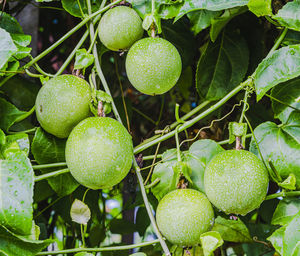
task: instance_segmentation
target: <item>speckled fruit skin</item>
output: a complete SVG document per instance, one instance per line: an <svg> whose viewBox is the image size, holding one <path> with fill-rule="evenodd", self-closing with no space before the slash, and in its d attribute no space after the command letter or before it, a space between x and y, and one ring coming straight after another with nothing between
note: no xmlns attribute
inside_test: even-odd
<svg viewBox="0 0 300 256"><path fill-rule="evenodd" d="M44 84L38 93L35 104L36 108L36 116L43 129L59 138L66 138L74 127L82 120L91 115L89 104L91 97L91 92L89 84L84 80L78 77L71 75L62 75L51 79Z"/></svg>
<svg viewBox="0 0 300 256"><path fill-rule="evenodd" d="M144 31L142 27L142 21L137 13L132 9L128 7L124 6L119 6L111 9L106 12L101 19L99 25L99 37L102 43L109 49L115 51L121 50L125 50L129 49L131 45L142 37Z"/></svg>
<svg viewBox="0 0 300 256"><path fill-rule="evenodd" d="M181 58L176 48L169 42L161 38L154 38L150 37L139 40L131 47L126 58L126 72L129 80L134 87L139 91L145 94L152 95L163 94L172 88L178 80L180 76L182 67Z"/></svg>
<svg viewBox="0 0 300 256"><path fill-rule="evenodd" d="M214 220L214 212L211 204L205 195L197 190L189 189L178 189L170 192L166 195L163 198L159 203L156 213L156 218L158 226L163 235L173 244L183 246L192 246L200 243L200 235L205 232L209 231L213 224Z"/></svg>
<svg viewBox="0 0 300 256"><path fill-rule="evenodd" d="M236 214L245 215L251 211L259 207L265 198L267 193L269 180L268 173L260 159L251 152L244 150L228 150L218 154L210 161L205 170L204 181L205 191L207 196L213 205L227 214Z"/></svg>
<svg viewBox="0 0 300 256"><path fill-rule="evenodd" d="M132 138L123 125L114 119L107 117L89 117L78 124L72 131L67 141L65 153L67 166L75 179L81 184L92 189L101 189L110 188L120 182L128 173L132 165L133 153L133 149Z"/></svg>

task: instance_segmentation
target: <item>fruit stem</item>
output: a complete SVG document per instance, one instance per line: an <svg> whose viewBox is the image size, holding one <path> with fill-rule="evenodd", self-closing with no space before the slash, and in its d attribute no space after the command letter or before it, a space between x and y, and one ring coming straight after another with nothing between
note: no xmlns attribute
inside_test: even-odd
<svg viewBox="0 0 300 256"><path fill-rule="evenodd" d="M281 192L269 195L265 198L265 200L269 200L274 199L280 197L287 197L300 196L300 191L292 191L288 192L284 191L281 191Z"/></svg>
<svg viewBox="0 0 300 256"><path fill-rule="evenodd" d="M64 162L61 162L59 163L44 164L40 165L34 165L32 166L33 170L42 169L48 168L59 167L63 167L68 165Z"/></svg>
<svg viewBox="0 0 300 256"><path fill-rule="evenodd" d="M170 252L159 230L154 217L152 211L150 204L148 200L144 185L143 184L143 179L140 170L139 166L138 166L136 161L134 157L133 160L133 166L136 172L142 195L145 206L152 225L155 232L158 238L162 248L166 256L171 256Z"/></svg>
<svg viewBox="0 0 300 256"><path fill-rule="evenodd" d="M68 169L63 169L61 170L60 170L52 172L37 176L35 176L34 181L35 182L36 182L47 179L53 177L63 174L68 173L71 171Z"/></svg>
<svg viewBox="0 0 300 256"><path fill-rule="evenodd" d="M112 251L127 250L142 247L148 246L154 244L159 243L159 239L158 239L147 242L143 242L143 243L129 245L123 246L106 247L98 248L77 248L62 250L54 251L50 251L40 252L35 255L50 255L65 254L83 252L95 252L108 251Z"/></svg>

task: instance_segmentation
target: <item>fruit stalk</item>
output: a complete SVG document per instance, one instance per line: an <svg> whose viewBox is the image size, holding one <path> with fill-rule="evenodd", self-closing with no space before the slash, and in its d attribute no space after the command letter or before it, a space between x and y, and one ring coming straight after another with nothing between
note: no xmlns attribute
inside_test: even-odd
<svg viewBox="0 0 300 256"><path fill-rule="evenodd" d="M48 179L48 178L57 176L63 174L68 173L71 171L68 169L64 169L60 170L48 173L43 175L35 176L34 181L35 182L42 181L40 180Z"/></svg>
<svg viewBox="0 0 300 256"><path fill-rule="evenodd" d="M265 200L269 200L274 199L280 197L289 197L300 196L300 191L291 191L287 192L285 191L281 191L281 192L269 195L265 198Z"/></svg>

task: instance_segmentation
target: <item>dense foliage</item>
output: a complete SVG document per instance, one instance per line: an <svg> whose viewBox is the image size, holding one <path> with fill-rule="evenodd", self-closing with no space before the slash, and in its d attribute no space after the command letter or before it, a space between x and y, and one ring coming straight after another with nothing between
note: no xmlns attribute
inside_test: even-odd
<svg viewBox="0 0 300 256"><path fill-rule="evenodd" d="M107 2L98 0L2 0L0 22L0 255L19 256L48 255L179 255L254 255L300 256L300 0L135 0ZM39 8L40 16L38 50L37 56L32 56L30 35L25 34L16 18L29 4ZM100 20L104 12L109 13L107 20ZM120 18L124 13L126 22Z"/></svg>

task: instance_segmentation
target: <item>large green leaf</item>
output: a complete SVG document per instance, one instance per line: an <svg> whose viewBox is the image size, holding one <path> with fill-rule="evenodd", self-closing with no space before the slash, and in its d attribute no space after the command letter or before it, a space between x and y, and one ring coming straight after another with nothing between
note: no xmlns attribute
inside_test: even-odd
<svg viewBox="0 0 300 256"><path fill-rule="evenodd" d="M295 256L299 256L300 252L300 213L299 211L287 226L284 232L283 243L283 255Z"/></svg>
<svg viewBox="0 0 300 256"><path fill-rule="evenodd" d="M283 240L284 232L286 228L285 226L274 231L271 236L270 236L266 239L270 241L277 252L281 254L279 255L283 255Z"/></svg>
<svg viewBox="0 0 300 256"><path fill-rule="evenodd" d="M176 160L174 161L159 163L159 164L155 166L151 179L152 183L153 182L157 179L159 179L159 183L153 187L152 188L151 190L154 195L158 200L162 199L164 195L173 190L176 189L176 186L173 186L171 182L174 174L173 168L172 168L176 162Z"/></svg>
<svg viewBox="0 0 300 256"><path fill-rule="evenodd" d="M6 143L5 147L7 147L9 148L11 144L15 143L17 144L19 149L24 152L27 156L29 155L30 145L28 134L22 133L18 133L16 134L7 136L6 139Z"/></svg>
<svg viewBox="0 0 300 256"><path fill-rule="evenodd" d="M253 240L252 239L249 232L247 227L246 226L240 219L236 220L234 220L226 219L220 216L218 216L215 220L214 226L213 226L212 230L214 231L218 231L221 235L221 236L225 241L234 242L238 242L242 243L246 242L250 242Z"/></svg>
<svg viewBox="0 0 300 256"><path fill-rule="evenodd" d="M289 30L286 35L283 41L282 40L282 45L285 46L296 44L300 44L300 32L291 30Z"/></svg>
<svg viewBox="0 0 300 256"><path fill-rule="evenodd" d="M133 233L138 230L135 224L129 221L122 219L113 219L110 223L110 230L112 233L119 234L123 234L121 235Z"/></svg>
<svg viewBox="0 0 300 256"><path fill-rule="evenodd" d="M227 9L226 9L222 15L218 17L214 17L211 21L210 37L213 43L214 42L215 42L219 34L226 25L235 17L247 11L248 10L247 7L243 6L242 7L238 7Z"/></svg>
<svg viewBox="0 0 300 256"><path fill-rule="evenodd" d="M196 36L200 31L210 26L214 18L219 17L222 12L220 11L219 11L199 10L188 13L187 15L192 25L191 29Z"/></svg>
<svg viewBox="0 0 300 256"><path fill-rule="evenodd" d="M290 2L283 6L283 8L278 11L278 13L272 18L274 19L280 23L281 25L293 30L300 31L300 0L295 0L291 2Z"/></svg>
<svg viewBox="0 0 300 256"><path fill-rule="evenodd" d="M291 172L296 176L297 181L296 186L299 190L300 186L300 122L299 113L293 112L290 117L287 123L281 125L277 125L271 122L267 122L263 123L257 127L254 131L255 136L257 140L260 150L265 161L271 160L274 166L282 178L284 179L288 177ZM250 151L254 153L259 156L258 150L255 142L252 138L250 145Z"/></svg>
<svg viewBox="0 0 300 256"><path fill-rule="evenodd" d="M76 17L82 17L82 15L81 11L82 9L83 14L87 15L88 13L87 5L85 0L79 0L80 6L78 5L78 1L70 0L62 0L62 5L64 9L72 15ZM92 12L98 11L100 9L101 1L96 0L92 0L91 2ZM80 9L81 6L81 10Z"/></svg>
<svg viewBox="0 0 300 256"><path fill-rule="evenodd" d="M192 33L189 28L190 25L187 19L182 19L174 24L170 21L168 20L163 22L162 25L162 35L165 39L169 41L176 47L180 54L182 61L182 68L183 70L188 66L192 64L194 60L194 58L197 52L197 45L194 37Z"/></svg>
<svg viewBox="0 0 300 256"><path fill-rule="evenodd" d="M299 109L300 112L300 78L295 78L295 79L287 81L287 82L280 84L276 86L272 89L271 96L275 99L272 99L272 107L276 118L279 118L282 122L286 122L287 121L289 116L294 109L294 108L298 109ZM290 106L295 107L293 108L289 107ZM282 102L278 102L277 100L281 101ZM282 103L286 103L286 105L284 104Z"/></svg>
<svg viewBox="0 0 300 256"><path fill-rule="evenodd" d="M28 111L29 110L35 105L35 102L36 96L40 88L40 85L25 78L20 76L15 76L10 79L1 87L1 91L3 91L6 97L9 98L10 102L14 104L19 109Z"/></svg>
<svg viewBox="0 0 300 256"><path fill-rule="evenodd" d="M243 79L247 71L249 58L248 48L245 40L239 33L231 32L225 30L214 43L210 42L209 43L205 51L202 55L198 63L196 77L196 84L199 95L206 100L217 100L221 98L238 85Z"/></svg>
<svg viewBox="0 0 300 256"><path fill-rule="evenodd" d="M13 233L4 227L0 225L0 254L4 256L22 256L34 256L39 252L43 250L46 247L53 241L51 240L34 240L19 236Z"/></svg>
<svg viewBox="0 0 300 256"><path fill-rule="evenodd" d="M13 34L23 34L23 30L22 28L16 19L10 15L4 12L1 12L0 10L1 19L0 24L0 28L5 29L8 33Z"/></svg>
<svg viewBox="0 0 300 256"><path fill-rule="evenodd" d="M0 30L0 69L2 69L6 64L12 55L17 52L17 48L14 43L9 33L3 29L1 27Z"/></svg>
<svg viewBox="0 0 300 256"><path fill-rule="evenodd" d="M272 8L271 3L272 5L272 0L249 0L248 5L249 10L254 13L257 17L268 15L272 15Z"/></svg>
<svg viewBox="0 0 300 256"><path fill-rule="evenodd" d="M191 173L190 177L193 182L192 187L202 192L206 192L204 190L204 173L206 166L213 157L224 150L221 146L216 143L215 141L207 139L202 139L204 140L199 140L193 143L190 148L188 152L188 153L185 154L185 159L188 165L191 169Z"/></svg>
<svg viewBox="0 0 300 256"><path fill-rule="evenodd" d="M0 98L0 129L3 129L4 131L8 131L11 126L16 122L21 119L22 119L28 115L28 113L27 112L18 110L15 106L2 98Z"/></svg>
<svg viewBox="0 0 300 256"><path fill-rule="evenodd" d="M59 162L65 162L65 146L66 140L59 139L54 136L47 133L39 127L35 134L32 144L32 153L36 161L40 164L45 164ZM55 177L49 178L48 182L52 189L60 196L68 195L74 191L79 185L71 175L70 173L66 173ZM54 172L58 168L49 168L47 169L41 169L42 173Z"/></svg>
<svg viewBox="0 0 300 256"><path fill-rule="evenodd" d="M215 231L209 231L200 235L200 239L203 250L204 256L211 256L214 251L224 243L224 242L219 232Z"/></svg>
<svg viewBox="0 0 300 256"><path fill-rule="evenodd" d="M272 218L272 224L275 225L285 225L289 222L290 222L293 217L300 211L300 200L297 198L284 198L284 199L280 201L276 209Z"/></svg>
<svg viewBox="0 0 300 256"><path fill-rule="evenodd" d="M184 4L181 8L175 20L177 20L187 13L191 12L192 11L203 9L214 11L218 11L234 7L247 5L248 1L249 0L205 0L201 1L197 0L185 0Z"/></svg>
<svg viewBox="0 0 300 256"><path fill-rule="evenodd" d="M23 152L20 151L13 154L9 154L6 160L0 160L0 224L6 227L17 234L28 235L31 233L32 221L32 213L33 193L34 175L30 161Z"/></svg>
<svg viewBox="0 0 300 256"><path fill-rule="evenodd" d="M300 45L290 45L292 46L287 46L273 52L270 56L265 58L258 66L253 77L255 85L257 97L257 100L260 100L268 90L272 88L276 85L283 82L287 81L300 75Z"/></svg>

